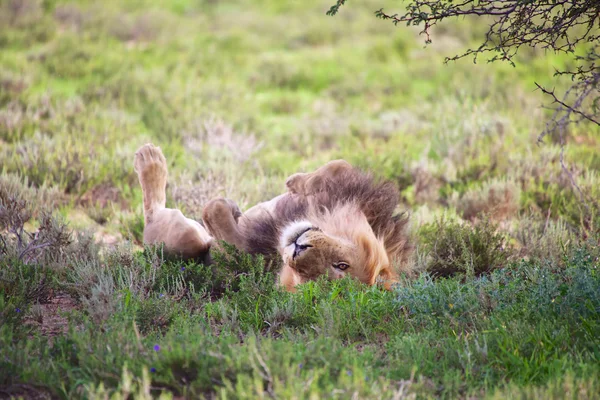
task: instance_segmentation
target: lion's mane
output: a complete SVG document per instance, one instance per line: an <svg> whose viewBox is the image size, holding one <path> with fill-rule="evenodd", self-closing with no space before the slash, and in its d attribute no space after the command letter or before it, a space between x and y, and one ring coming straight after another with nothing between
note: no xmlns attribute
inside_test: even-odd
<svg viewBox="0 0 600 400"><path fill-rule="evenodd" d="M283 228L291 222L304 219L309 215L316 215L350 203L356 204L365 216L375 235L382 240L389 257L399 265L405 265L412 251L412 245L408 235L408 216L405 212L401 213L395 213L400 198L398 190L392 182L376 179L369 173L364 172L356 168L351 168L343 172L334 179L324 180L321 185L319 191L308 196L289 193L278 202L273 213L263 213L260 217L256 217L247 221L242 228L242 235L247 238L246 245L246 251L255 254L262 254L271 259L277 254L279 237Z"/></svg>

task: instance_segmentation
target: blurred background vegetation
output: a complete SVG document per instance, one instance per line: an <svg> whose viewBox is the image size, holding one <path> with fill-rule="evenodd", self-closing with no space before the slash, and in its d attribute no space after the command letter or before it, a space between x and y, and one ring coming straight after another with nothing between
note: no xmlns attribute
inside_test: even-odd
<svg viewBox="0 0 600 400"><path fill-rule="evenodd" d="M140 190L132 166L132 154L141 144L151 141L163 148L170 163L170 202L196 218L204 201L221 194L234 199L244 208L281 193L286 175L314 168L331 159L342 158L399 183L405 205L415 214L415 222L430 221L436 212L456 211L461 218L472 220L478 213L501 207L498 218L515 223L527 217L562 226L565 230L588 234L599 226L577 199L568 176L558 166L559 138L551 138L541 145L535 141L549 116L541 107L544 99L533 83L553 84L552 72L569 61L534 49L523 49L516 69L500 63L477 65L466 60L445 65L443 59L480 42L487 22L467 19L434 29L432 44L426 47L416 28L396 27L374 19L373 11L383 6L392 11L398 2L364 1L345 8L335 18L324 15L331 2L314 0L301 2L180 0L164 2L138 0L94 2L8 0L1 2L0 57L0 159L4 174L18 174L30 185L56 188L58 205L75 227L91 227L112 238L131 237L139 243L141 218ZM565 159L578 184L590 199L598 199L600 158L597 128L582 123L568 131Z"/></svg>
<svg viewBox="0 0 600 400"><path fill-rule="evenodd" d="M584 123L570 126L565 135L565 169L560 167L561 139L549 135L542 144L536 141L551 114L541 107L545 99L533 83L554 86L553 70L569 64L569 58L523 48L515 68L505 64L443 63L444 59L480 43L487 27L485 20L463 19L433 29L431 45L426 46L418 28L396 27L376 19L373 12L382 7L391 12L402 4L396 1L369 0L349 3L334 17L325 16L332 0L281 1L277 0L106 0L102 1L0 0L0 194L2 237L0 255L0 372L0 396L6 393L104 398L118 387L117 398L166 391L183 396L335 396L389 397L420 393L426 396L528 396L532 398L562 398L565 394L598 393L599 286L597 236L600 230L600 137L598 128ZM308 284L297 297L277 291L270 276L262 276L245 256L236 254L234 265L252 274L232 277L200 266L167 263L152 249L140 254L143 226L141 191L132 166L135 149L149 141L162 147L169 163L168 203L199 219L204 202L219 195L235 199L242 209L281 193L288 174L312 169L339 157L397 183L402 193L402 208L411 212L417 250L414 263L425 275L393 293L361 288L354 282ZM54 243L47 249L32 249L43 237ZM22 234L22 243L5 242ZM46 338L59 335L50 347Z"/></svg>

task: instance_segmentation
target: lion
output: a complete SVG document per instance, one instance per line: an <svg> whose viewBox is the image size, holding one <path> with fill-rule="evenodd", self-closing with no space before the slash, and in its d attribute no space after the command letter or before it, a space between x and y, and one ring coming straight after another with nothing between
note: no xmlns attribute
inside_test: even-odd
<svg viewBox="0 0 600 400"><path fill-rule="evenodd" d="M257 204L243 213L233 201L223 198L215 199L204 205L201 222L186 218L179 209L166 209L167 163L161 149L151 144L145 144L135 154L134 167L143 191L144 233L144 244L163 244L166 253L186 259L210 260L210 250L217 247L223 241L252 254L260 254L271 260L281 261L282 266L279 272L279 283L288 291L295 291L297 285L325 276L329 279L338 279L348 275L368 285L382 284L388 291L398 281L400 272L411 274L410 258L412 245L408 231L408 217L407 213L394 214L399 202L399 194L393 182L376 180L369 174L353 167L344 160L332 161L310 173L297 173L286 179L287 192L265 202Z"/></svg>

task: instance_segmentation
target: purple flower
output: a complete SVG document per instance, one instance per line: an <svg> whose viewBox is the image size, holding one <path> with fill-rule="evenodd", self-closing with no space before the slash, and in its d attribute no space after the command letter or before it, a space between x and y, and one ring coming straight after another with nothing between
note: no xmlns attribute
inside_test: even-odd
<svg viewBox="0 0 600 400"><path fill-rule="evenodd" d="M153 348L156 352L160 351L161 348L160 347L157 343L156 346L155 344Z"/></svg>
<svg viewBox="0 0 600 400"><path fill-rule="evenodd" d="M303 363L299 363L298 368L301 369L303 368Z"/></svg>
<svg viewBox="0 0 600 400"><path fill-rule="evenodd" d="M160 298L164 297L164 294L161 293L159 296Z"/></svg>
<svg viewBox="0 0 600 400"><path fill-rule="evenodd" d="M181 267L181 271L185 271L185 267Z"/></svg>
<svg viewBox="0 0 600 400"><path fill-rule="evenodd" d="M20 308L16 308L15 311L15 312L20 313L21 311L21 309Z"/></svg>
<svg viewBox="0 0 600 400"><path fill-rule="evenodd" d="M152 367L150 370L150 372L155 373L156 372L156 368Z"/></svg>
<svg viewBox="0 0 600 400"><path fill-rule="evenodd" d="M348 370L346 372L348 376L352 376L352 371Z"/></svg>

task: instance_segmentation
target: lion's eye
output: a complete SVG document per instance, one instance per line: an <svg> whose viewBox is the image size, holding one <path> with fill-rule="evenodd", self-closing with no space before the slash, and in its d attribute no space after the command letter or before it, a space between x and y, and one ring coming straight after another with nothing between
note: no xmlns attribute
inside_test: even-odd
<svg viewBox="0 0 600 400"><path fill-rule="evenodd" d="M340 263L335 263L333 264L334 268L338 269L342 271L343 271L349 268L349 264L348 264L344 262L338 262Z"/></svg>

